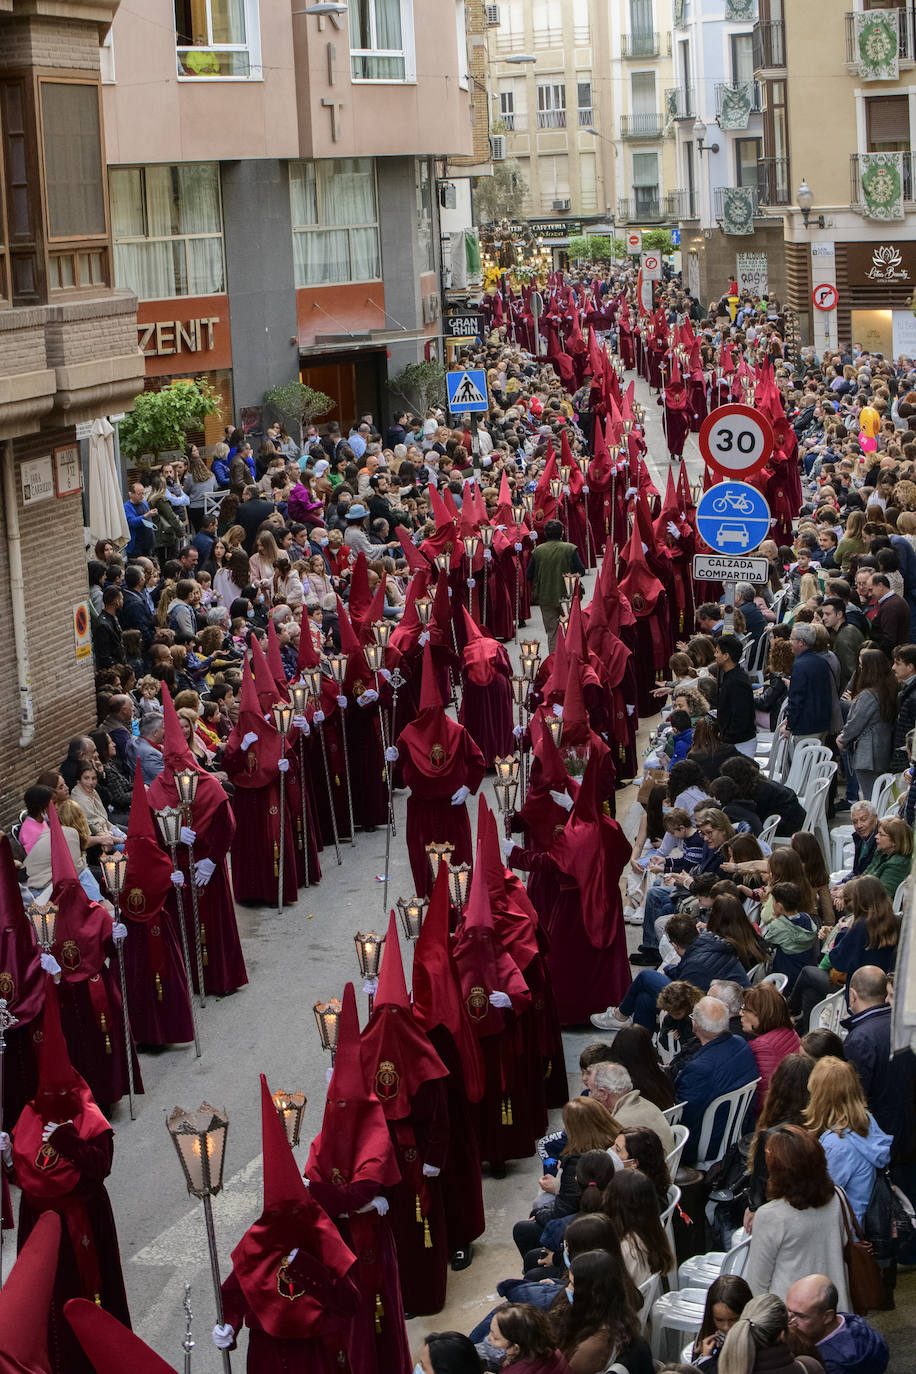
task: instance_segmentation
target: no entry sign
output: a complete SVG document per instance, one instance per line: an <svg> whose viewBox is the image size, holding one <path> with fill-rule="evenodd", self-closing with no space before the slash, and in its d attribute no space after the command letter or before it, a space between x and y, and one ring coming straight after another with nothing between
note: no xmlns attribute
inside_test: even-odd
<svg viewBox="0 0 916 1374"><path fill-rule="evenodd" d="M774 443L772 429L766 417L749 406L735 403L719 407L708 415L698 435L700 450L708 466L725 478L745 478L752 475L765 465L772 453Z"/></svg>

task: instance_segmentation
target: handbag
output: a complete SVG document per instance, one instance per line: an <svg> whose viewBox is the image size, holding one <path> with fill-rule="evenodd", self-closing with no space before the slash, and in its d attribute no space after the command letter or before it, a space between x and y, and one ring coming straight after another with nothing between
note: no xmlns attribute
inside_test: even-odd
<svg viewBox="0 0 916 1374"><path fill-rule="evenodd" d="M885 1303L885 1293L882 1277L870 1243L865 1240L861 1229L844 1191L840 1188L835 1188L840 1201L845 1231L844 1255L850 1299L853 1310L860 1316L866 1315L868 1311L879 1308Z"/></svg>

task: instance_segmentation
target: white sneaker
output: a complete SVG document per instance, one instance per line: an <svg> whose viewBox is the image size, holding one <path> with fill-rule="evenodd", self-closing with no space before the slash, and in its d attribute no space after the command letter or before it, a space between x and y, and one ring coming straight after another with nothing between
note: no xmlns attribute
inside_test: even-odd
<svg viewBox="0 0 916 1374"><path fill-rule="evenodd" d="M625 924L642 927L643 923L643 914L641 910L630 908L624 908L624 916Z"/></svg>
<svg viewBox="0 0 916 1374"><path fill-rule="evenodd" d="M590 1021L596 1028L606 1031L617 1031L632 1025L632 1018L620 1015L616 1007L611 1006L603 1013L595 1013L590 1016Z"/></svg>

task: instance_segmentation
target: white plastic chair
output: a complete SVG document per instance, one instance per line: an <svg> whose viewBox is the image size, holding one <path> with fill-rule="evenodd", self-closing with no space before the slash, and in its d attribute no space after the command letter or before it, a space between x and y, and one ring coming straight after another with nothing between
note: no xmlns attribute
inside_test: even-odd
<svg viewBox="0 0 916 1374"><path fill-rule="evenodd" d="M761 979L761 983L770 983L774 984L780 993L784 993L788 983L788 976L783 973L774 972L768 974Z"/></svg>
<svg viewBox="0 0 916 1374"><path fill-rule="evenodd" d="M639 1315L641 1326L645 1329L649 1320L653 1306L659 1295L661 1280L659 1275L654 1274L638 1286L643 1299Z"/></svg>
<svg viewBox="0 0 916 1374"><path fill-rule="evenodd" d="M752 1239L748 1237L732 1245L731 1249L726 1253L721 1269L721 1274L732 1274L740 1277L744 1275L749 1259L749 1253Z"/></svg>
<svg viewBox="0 0 916 1374"><path fill-rule="evenodd" d="M671 1180L675 1180L684 1148L690 1133L688 1126L681 1124L675 1124L672 1128L672 1132L675 1142L671 1152L666 1157L666 1162Z"/></svg>
<svg viewBox="0 0 916 1374"><path fill-rule="evenodd" d="M701 1287L693 1287L670 1292L659 1297L652 1307L650 1343L652 1356L657 1360L664 1360L667 1354L665 1332L688 1333L695 1336L702 1324L708 1289Z"/></svg>
<svg viewBox="0 0 916 1374"><path fill-rule="evenodd" d="M662 1114L670 1126L675 1127L681 1120L685 1102L680 1102L669 1108L663 1110Z"/></svg>
<svg viewBox="0 0 916 1374"><path fill-rule="evenodd" d="M701 1126L696 1167L700 1172L705 1172L723 1156L742 1132L745 1115L752 1101L760 1080L756 1078L747 1084L713 1100L705 1110ZM722 1123L724 1118L724 1124L716 1151L712 1152L711 1143L717 1122Z"/></svg>
<svg viewBox="0 0 916 1374"><path fill-rule="evenodd" d="M786 784L803 802L807 795L809 782L816 764L831 761L831 750L815 741L802 740L795 748Z"/></svg>
<svg viewBox="0 0 916 1374"><path fill-rule="evenodd" d="M707 1290L722 1273L743 1274L747 1262L750 1240L742 1229L735 1233L731 1250L727 1252L715 1251L688 1259L679 1266L678 1278L681 1291L693 1287Z"/></svg>
<svg viewBox="0 0 916 1374"><path fill-rule="evenodd" d="M895 774L888 772L879 775L875 781L870 799L879 817L883 817L884 813L892 799L896 778Z"/></svg>
<svg viewBox="0 0 916 1374"><path fill-rule="evenodd" d="M831 839L826 819L826 804L831 781L837 769L837 764L823 762L815 765L817 776L812 768L812 773L806 782L806 794L799 794L806 807L806 814L800 830L813 834L817 838L824 856L830 852ZM774 837L771 842L774 847L791 844L792 836Z"/></svg>
<svg viewBox="0 0 916 1374"><path fill-rule="evenodd" d="M827 997L812 1008L809 1018L808 1027L809 1031L821 1028L828 1029L842 1036L841 1022L846 1012L845 991L841 988L838 992Z"/></svg>
<svg viewBox="0 0 916 1374"><path fill-rule="evenodd" d="M668 1240L673 1256L676 1252L673 1227L673 1215L680 1202L682 1194L681 1189L673 1183L667 1190L668 1203L660 1217L660 1222ZM669 1287L676 1287L677 1283L676 1258L675 1260L669 1277Z"/></svg>
<svg viewBox="0 0 916 1374"><path fill-rule="evenodd" d="M758 837L758 842L772 845L775 834L782 819L779 814L768 816L765 822Z"/></svg>
<svg viewBox="0 0 916 1374"><path fill-rule="evenodd" d="M906 899L907 891L905 881L897 886L892 903L892 907L895 915L899 916L902 915L903 909Z"/></svg>

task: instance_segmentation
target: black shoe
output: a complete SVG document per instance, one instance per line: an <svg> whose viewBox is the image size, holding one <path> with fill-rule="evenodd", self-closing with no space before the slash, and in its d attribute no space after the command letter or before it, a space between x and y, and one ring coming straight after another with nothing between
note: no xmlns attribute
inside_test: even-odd
<svg viewBox="0 0 916 1374"><path fill-rule="evenodd" d="M849 811L851 807L851 802L845 799L837 799L834 803L834 812Z"/></svg>
<svg viewBox="0 0 916 1374"><path fill-rule="evenodd" d="M633 965L650 968L658 968L661 964L661 954L657 951L641 950L629 956L629 962Z"/></svg>
<svg viewBox="0 0 916 1374"><path fill-rule="evenodd" d="M490 1173L492 1178L497 1179L505 1179L507 1174L506 1164L503 1163L490 1164Z"/></svg>
<svg viewBox="0 0 916 1374"><path fill-rule="evenodd" d="M459 1272L468 1268L472 1262L473 1256L473 1247L470 1243L465 1247L459 1248L454 1251L450 1258L450 1267L453 1272Z"/></svg>

